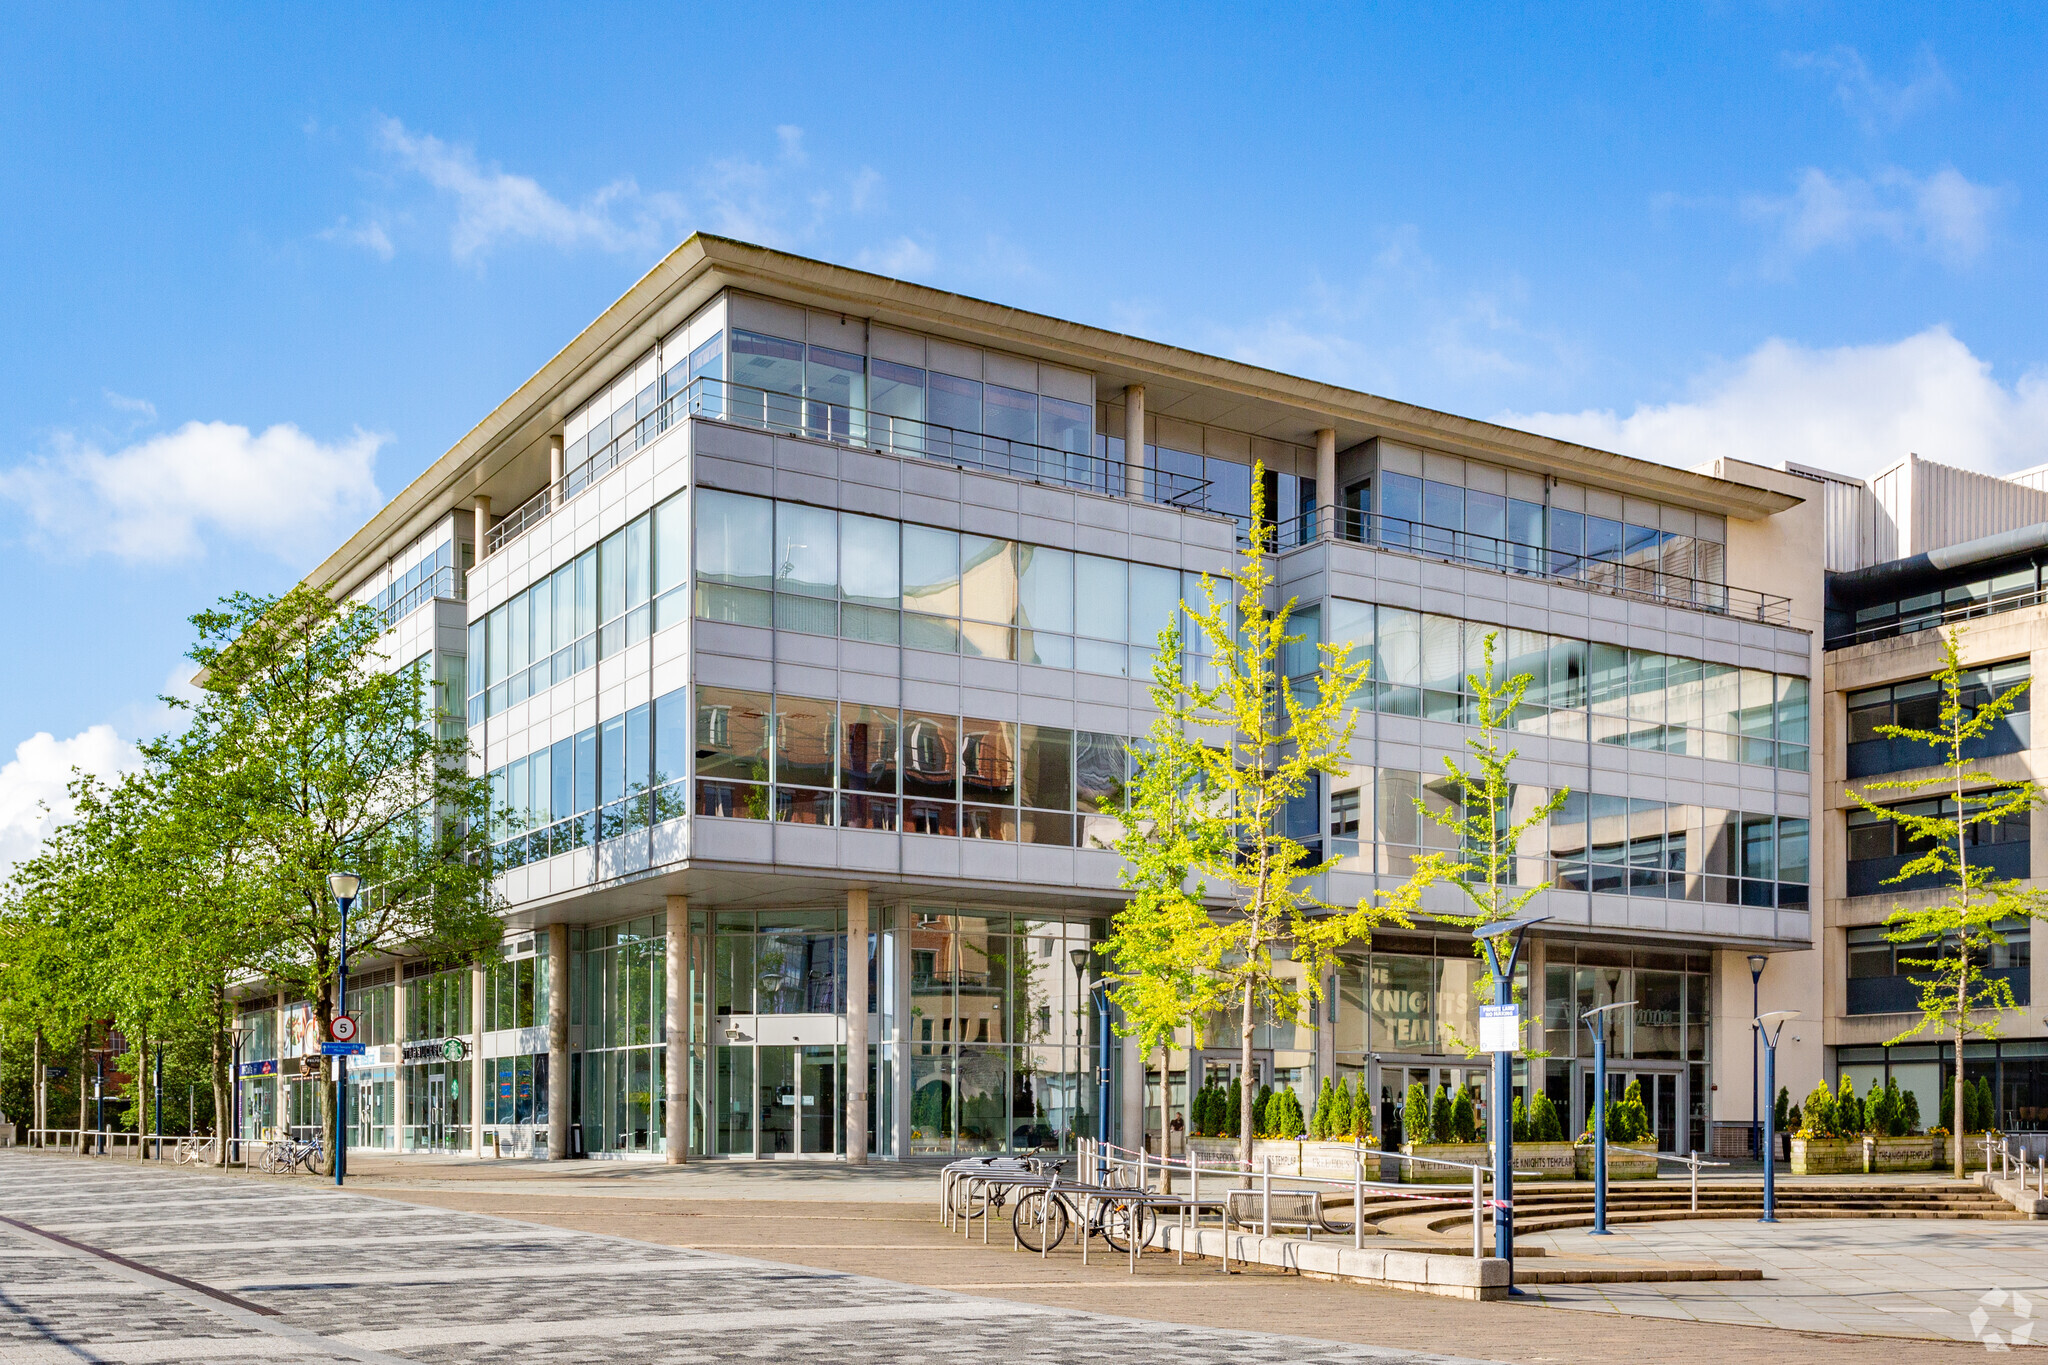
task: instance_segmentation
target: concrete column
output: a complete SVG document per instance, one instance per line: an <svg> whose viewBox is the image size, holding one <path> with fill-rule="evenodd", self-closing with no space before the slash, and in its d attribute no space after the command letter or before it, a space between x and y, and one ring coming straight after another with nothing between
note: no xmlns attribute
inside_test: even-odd
<svg viewBox="0 0 2048 1365"><path fill-rule="evenodd" d="M868 1090L869 1012L868 983L869 891L863 887L847 891L846 1075L843 1085L845 1100L846 1159L850 1166L868 1164L867 1130L870 1099Z"/></svg>
<svg viewBox="0 0 2048 1365"><path fill-rule="evenodd" d="M1145 1091L1146 1059L1137 1036L1128 1036L1118 1040L1121 1050L1121 1068L1125 1081L1119 1103L1121 1144L1133 1150L1143 1150L1145 1137Z"/></svg>
<svg viewBox="0 0 2048 1365"><path fill-rule="evenodd" d="M393 1103L394 1111L392 1120L394 1151L406 1151L406 1132L409 1116L409 1088L404 1052L407 1029L407 983L405 979L405 963L400 960L393 963L393 998L394 1036L397 1060L394 1070Z"/></svg>
<svg viewBox="0 0 2048 1365"><path fill-rule="evenodd" d="M1144 497L1145 449L1145 389L1143 385L1131 385L1125 387L1125 435L1126 495L1132 498Z"/></svg>
<svg viewBox="0 0 2048 1365"><path fill-rule="evenodd" d="M274 1127L283 1130L289 1128L289 1113L286 1100L288 1086L287 1065L285 1059L288 1017L285 992L280 988L276 1001L276 1049L278 1064L273 1086ZM293 1070L297 1069L301 1062L295 1059L290 1063Z"/></svg>
<svg viewBox="0 0 2048 1365"><path fill-rule="evenodd" d="M547 1098L549 1118L548 1137L548 1156L552 1161L568 1158L571 1102L569 1041L570 981L568 926L559 923L547 926L549 985L547 1025L549 1069Z"/></svg>
<svg viewBox="0 0 2048 1365"><path fill-rule="evenodd" d="M1316 538L1336 535L1336 508L1338 504L1336 453L1336 431L1325 427L1316 431Z"/></svg>
<svg viewBox="0 0 2048 1365"><path fill-rule="evenodd" d="M689 1130L689 994L688 987L689 921L687 896L666 896L665 1015L666 1163L681 1164L687 1161Z"/></svg>
<svg viewBox="0 0 2048 1365"><path fill-rule="evenodd" d="M562 438L559 433L548 437L549 455L550 485L551 489L560 484L564 474L564 454Z"/></svg>
<svg viewBox="0 0 2048 1365"><path fill-rule="evenodd" d="M470 1064L471 1090L469 1105L472 1155L480 1159L483 1150L485 1063L482 1051L485 1017L485 966L479 961L472 965L471 973L472 995L472 1027Z"/></svg>
<svg viewBox="0 0 2048 1365"><path fill-rule="evenodd" d="M490 498L479 494L473 498L475 560L480 563L488 554L486 536L490 526L491 515Z"/></svg>

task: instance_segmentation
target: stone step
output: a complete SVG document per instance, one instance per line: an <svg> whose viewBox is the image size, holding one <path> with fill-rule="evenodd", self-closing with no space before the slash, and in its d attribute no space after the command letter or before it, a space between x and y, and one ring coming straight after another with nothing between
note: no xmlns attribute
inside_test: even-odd
<svg viewBox="0 0 2048 1365"><path fill-rule="evenodd" d="M1733 1281L1762 1280L1761 1269L1745 1267L1696 1266L1647 1266L1625 1267L1588 1266L1562 1266L1524 1267L1521 1263L1522 1252L1518 1247L1513 1279L1515 1284L1581 1284L1698 1281Z"/></svg>

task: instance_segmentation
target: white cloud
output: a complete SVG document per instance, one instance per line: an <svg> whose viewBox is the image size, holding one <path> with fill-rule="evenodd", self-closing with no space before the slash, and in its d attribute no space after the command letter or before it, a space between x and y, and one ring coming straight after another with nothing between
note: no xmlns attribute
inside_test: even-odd
<svg viewBox="0 0 2048 1365"><path fill-rule="evenodd" d="M856 257L856 263L860 268L884 275L901 278L929 277L936 268L937 258L932 250L906 235L880 246L861 250Z"/></svg>
<svg viewBox="0 0 2048 1365"><path fill-rule="evenodd" d="M210 535L248 542L294 560L303 559L307 544L326 541L340 525L364 515L382 500L374 480L374 459L385 438L358 430L347 440L324 444L289 424L277 424L256 435L238 424L192 421L175 430L108 452L68 434L59 436L53 450L0 471L0 497L24 508L39 539L74 553L106 552L133 562L161 562L200 556Z"/></svg>
<svg viewBox="0 0 2048 1365"><path fill-rule="evenodd" d="M395 248L383 223L375 219L360 223L353 223L346 215L331 227L317 234L320 239L361 247L387 262L395 255Z"/></svg>
<svg viewBox="0 0 2048 1365"><path fill-rule="evenodd" d="M139 767L140 758L135 746L121 739L113 726L102 722L62 741L42 731L18 743L12 759L0 767L0 875L33 853L45 837L72 814L74 807L66 789L75 768L104 778Z"/></svg>
<svg viewBox="0 0 2048 1365"><path fill-rule="evenodd" d="M480 164L472 150L408 130L398 118L387 118L378 126L380 143L406 167L455 201L456 217L450 235L451 253L461 263L477 260L494 247L508 240L536 241L565 248L588 243L610 251L644 250L668 244L680 229L684 216L680 201L666 193L644 194L630 177L606 185L579 205L571 206L548 193L534 179Z"/></svg>
<svg viewBox="0 0 2048 1365"><path fill-rule="evenodd" d="M1740 361L1699 377L1685 401L1639 406L1625 417L1609 411L1503 413L1493 420L1592 446L1682 466L1694 466L1723 455L1771 466L1787 460L1865 477L1910 454L1987 472L2006 472L2048 461L2048 373L2033 370L2008 387L1946 327L1934 327L1892 343L1815 349L1772 338Z"/></svg>
<svg viewBox="0 0 2048 1365"><path fill-rule="evenodd" d="M1923 47L1916 58L1916 75L1904 82L1884 80L1873 74L1863 56L1853 47L1839 46L1825 53L1787 54L1785 61L1791 68L1812 71L1831 81L1835 98L1867 134L1898 126L1911 116L1954 90L1946 74L1931 51Z"/></svg>
<svg viewBox="0 0 2048 1365"><path fill-rule="evenodd" d="M1801 257L1826 247L1852 247L1871 239L1924 251L1952 265L1965 264L1983 252L1992 219L2004 196L1999 188L1973 183L1950 166L1922 178L1893 166L1869 176L1833 175L1814 167L1801 172L1791 193L1784 196L1751 195L1742 200L1742 213L1749 220L1777 227L1779 252Z"/></svg>
<svg viewBox="0 0 2048 1365"><path fill-rule="evenodd" d="M145 399L126 396L109 389L104 389L103 394L108 405L118 411L130 414L142 423L155 422L157 415L157 411L152 403Z"/></svg>

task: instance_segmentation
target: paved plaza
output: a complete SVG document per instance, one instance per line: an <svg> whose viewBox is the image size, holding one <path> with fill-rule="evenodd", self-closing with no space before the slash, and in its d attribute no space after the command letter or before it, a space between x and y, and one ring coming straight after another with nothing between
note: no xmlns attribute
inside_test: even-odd
<svg viewBox="0 0 2048 1365"><path fill-rule="evenodd" d="M640 1362L663 1365L736 1360L883 1362L1102 1361L1174 1360L1192 1365L1450 1361L1452 1357L1152 1322L970 1296L872 1279L399 1204L298 1181L266 1182L9 1153L0 1157L0 1360L10 1365L181 1365L185 1362Z"/></svg>

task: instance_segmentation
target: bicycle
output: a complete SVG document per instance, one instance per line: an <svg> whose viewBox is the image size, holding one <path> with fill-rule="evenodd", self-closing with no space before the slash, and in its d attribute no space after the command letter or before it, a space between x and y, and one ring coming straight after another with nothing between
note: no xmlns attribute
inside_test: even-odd
<svg viewBox="0 0 2048 1365"><path fill-rule="evenodd" d="M269 1174L290 1174L295 1168L303 1167L309 1174L314 1172L315 1164L325 1149L319 1137L303 1141L287 1137L277 1139L266 1146L262 1169Z"/></svg>
<svg viewBox="0 0 2048 1365"><path fill-rule="evenodd" d="M981 1202L973 1198L969 1183L965 1178L955 1178L950 1189L951 1212L955 1218L970 1218L980 1216L986 1209L1001 1210L1008 1199L1009 1187L1002 1184L992 1184L985 1187ZM993 1156L956 1162L949 1169L958 1175L979 1170L1013 1170L1035 1175L1043 1174L1049 1169L1057 1170L1062 1163L1047 1163L1031 1152L1017 1156Z"/></svg>
<svg viewBox="0 0 2048 1365"><path fill-rule="evenodd" d="M217 1140L211 1137L201 1138L188 1136L179 1140L174 1149L173 1159L176 1164L192 1164L209 1165L214 1164L217 1158Z"/></svg>
<svg viewBox="0 0 2048 1365"><path fill-rule="evenodd" d="M1088 1224L1082 1236L1100 1235L1114 1251L1128 1254L1134 1239L1140 1247L1150 1241L1156 1226L1156 1213L1149 1204L1116 1200L1096 1187L1080 1186L1064 1191L1057 1182L1061 1163L1052 1168L1053 1184L1023 1192L1012 1213L1013 1232L1019 1244L1031 1251L1045 1253L1057 1248L1080 1217L1076 1200L1089 1208Z"/></svg>

